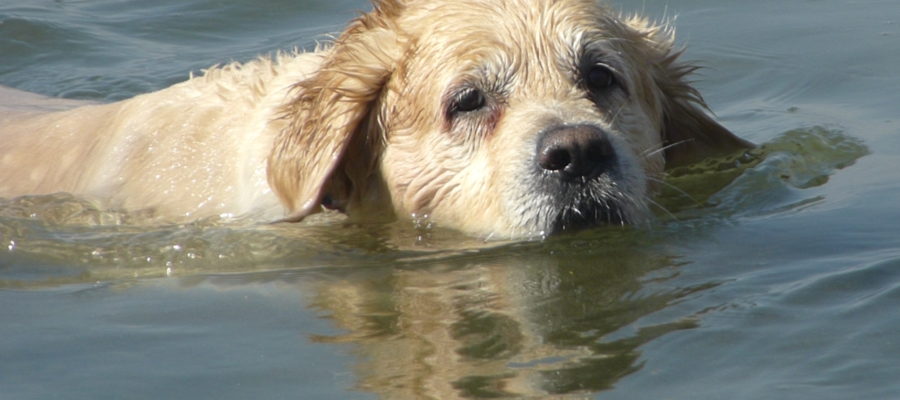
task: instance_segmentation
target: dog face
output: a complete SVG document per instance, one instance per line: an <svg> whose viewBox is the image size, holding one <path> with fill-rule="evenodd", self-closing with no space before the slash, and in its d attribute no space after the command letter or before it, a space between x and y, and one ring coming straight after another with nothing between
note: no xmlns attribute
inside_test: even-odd
<svg viewBox="0 0 900 400"><path fill-rule="evenodd" d="M375 11L356 20L328 51L326 62L316 75L298 85L298 98L285 109L292 126L281 134L269 162L270 182L297 220L317 209L319 204L344 210L354 218L417 217L477 235L528 237L604 224L636 223L648 217L648 200L667 163L685 162L699 154L732 149L745 144L705 115L699 95L682 79L693 68L678 64L670 33L637 18L623 19L589 0L415 1L377 2Z"/></svg>

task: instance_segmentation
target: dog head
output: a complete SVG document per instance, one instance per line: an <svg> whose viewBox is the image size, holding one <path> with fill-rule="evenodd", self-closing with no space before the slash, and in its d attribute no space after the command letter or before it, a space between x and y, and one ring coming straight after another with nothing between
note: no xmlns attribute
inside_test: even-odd
<svg viewBox="0 0 900 400"><path fill-rule="evenodd" d="M478 235L526 237L604 224L625 224L641 221L649 215L648 200L667 165L680 164L747 145L709 117L699 93L684 79L694 68L679 62L670 30L637 17L625 18L590 0L385 0L375 3L375 10L356 19L325 53L325 62L315 75L297 85L297 98L284 109L291 126L279 135L269 161L270 184L293 214L286 220L297 221L323 206L344 210L353 218L424 217L439 225Z"/></svg>

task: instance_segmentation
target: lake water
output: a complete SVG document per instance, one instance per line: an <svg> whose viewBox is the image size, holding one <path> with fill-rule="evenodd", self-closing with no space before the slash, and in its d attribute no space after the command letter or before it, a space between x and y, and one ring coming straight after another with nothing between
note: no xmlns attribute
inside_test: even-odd
<svg viewBox="0 0 900 400"><path fill-rule="evenodd" d="M726 127L763 146L740 160L673 172L670 182L692 197L673 191L660 200L670 210L647 228L609 228L533 242L486 243L450 232L405 224L353 227L328 218L305 227L260 226L245 222L208 220L181 226L141 226L130 222L139 217L94 208L90 203L65 195L0 200L0 399L283 399L565 398L577 399L900 399L900 71L900 3L895 0L759 0L617 1L619 9L676 18L680 42L689 45L686 57L706 65L697 84ZM117 100L170 85L208 66L297 46L308 48L369 6L362 0L3 0L0 4L0 84L51 95L94 100ZM721 191L712 186L734 180Z"/></svg>

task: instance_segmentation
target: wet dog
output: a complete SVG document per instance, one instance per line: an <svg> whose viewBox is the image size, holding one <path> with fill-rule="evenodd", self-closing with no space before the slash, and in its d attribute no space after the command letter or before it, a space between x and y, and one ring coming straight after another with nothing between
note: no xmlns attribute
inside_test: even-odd
<svg viewBox="0 0 900 400"><path fill-rule="evenodd" d="M680 62L670 29L637 17L625 17L591 0L376 0L374 10L357 18L330 44L310 53L287 54L208 70L204 75L159 91L112 104L70 105L9 90L0 91L0 197L64 191L104 199L113 207L148 209L167 219L189 219L225 213L296 222L325 208L339 210L356 220L420 218L478 236L527 237L605 224L626 224L642 221L650 214L648 203L666 168L749 146L709 117L701 97L685 78L696 68Z"/></svg>

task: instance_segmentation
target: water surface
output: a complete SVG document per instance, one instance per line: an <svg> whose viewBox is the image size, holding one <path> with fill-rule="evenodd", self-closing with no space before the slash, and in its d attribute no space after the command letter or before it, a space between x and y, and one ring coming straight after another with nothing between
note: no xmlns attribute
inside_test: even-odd
<svg viewBox="0 0 900 400"><path fill-rule="evenodd" d="M304 227L262 226L244 221L210 219L182 225L139 225L141 216L100 209L89 202L65 194L0 200L0 360L0 391L2 399L195 398L402 399L406 398L799 399L887 399L900 397L900 312L900 170L900 122L899 118L900 4L894 1L632 1L616 2L620 9L676 19L680 43L689 45L685 57L705 65L697 84L725 126L762 146L748 153L672 172L655 223L642 228L604 228L535 242L484 242L440 229L401 223L358 227L328 216ZM0 84L54 96L110 101L165 87L209 66L297 47L309 48L368 6L364 1L132 0L8 0L0 5Z"/></svg>

